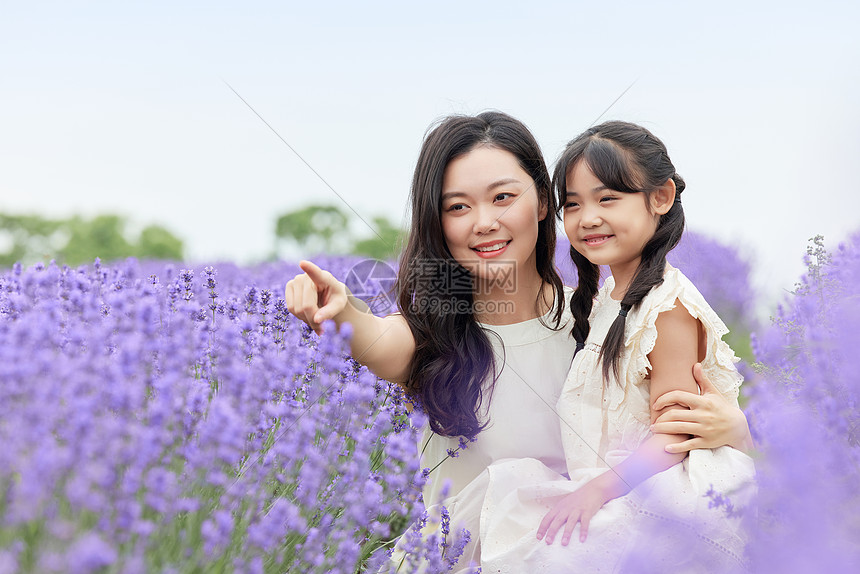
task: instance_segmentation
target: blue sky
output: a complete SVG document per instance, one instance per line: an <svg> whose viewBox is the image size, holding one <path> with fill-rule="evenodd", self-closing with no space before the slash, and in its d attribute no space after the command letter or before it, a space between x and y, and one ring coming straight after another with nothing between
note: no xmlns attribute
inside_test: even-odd
<svg viewBox="0 0 860 574"><path fill-rule="evenodd" d="M603 118L640 122L664 140L688 187L684 197L689 227L735 245L756 262L756 285L769 302L791 286L803 269L801 259L808 237L824 233L831 247L860 225L860 195L854 172L860 152L860 45L858 4L824 1L810 5L791 2L740 3L620 2L589 3L437 2L420 8L406 3L162 2L5 2L0 26L0 211L57 215L120 212L139 224L159 222L182 236L193 259L254 261L271 252L275 216L311 202L341 202L226 86L235 88L365 220L379 214L402 220L412 171L425 128L440 115L500 109L520 118L535 132L551 164L568 140L592 123L629 85L634 84Z"/></svg>

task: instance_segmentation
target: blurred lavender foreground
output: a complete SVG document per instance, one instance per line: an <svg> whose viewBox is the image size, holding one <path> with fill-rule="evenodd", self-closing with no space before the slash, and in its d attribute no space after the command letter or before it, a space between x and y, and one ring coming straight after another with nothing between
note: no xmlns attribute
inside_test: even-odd
<svg viewBox="0 0 860 574"><path fill-rule="evenodd" d="M131 261L110 266L13 268L0 274L0 574L8 572L344 572L375 572L386 555L369 553L425 519L419 493L424 479L415 448L425 417L407 413L396 388L375 378L346 355L343 338L330 333L320 339L283 309L283 283L299 271L295 264L193 269ZM749 561L754 572L855 571L860 564L860 461L857 420L858 375L846 359L860 343L860 234L830 257L814 243L807 275L770 328L757 330L750 317L749 266L732 250L689 232L670 260L690 277L732 329L741 346L755 328L759 375L746 383L747 410L758 445L759 506L732 508L732 493L714 493L715 512L733 511L750 525ZM406 540L433 572L446 571L457 556L457 537L418 539L414 527ZM361 259L332 257L315 261L343 280ZM564 249L556 257L569 284L576 283ZM638 563L633 571L650 572L648 563ZM414 570L411 558L400 572Z"/></svg>
<svg viewBox="0 0 860 574"><path fill-rule="evenodd" d="M759 572L860 572L860 404L860 377L856 360L860 346L860 233L856 233L832 255L823 250L822 237L813 238L806 257L807 269L793 296L778 309L773 326L752 339L761 375L750 389L749 415L760 455L757 465L759 492L757 515L750 517L754 526L754 539L748 548L754 569Z"/></svg>

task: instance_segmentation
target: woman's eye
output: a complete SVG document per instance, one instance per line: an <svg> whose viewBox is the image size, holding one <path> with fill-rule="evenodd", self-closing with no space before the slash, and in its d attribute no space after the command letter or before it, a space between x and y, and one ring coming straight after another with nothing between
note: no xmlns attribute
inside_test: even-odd
<svg viewBox="0 0 860 574"><path fill-rule="evenodd" d="M496 195L495 199L498 201L503 201L510 198L514 196L512 193L500 193Z"/></svg>
<svg viewBox="0 0 860 574"><path fill-rule="evenodd" d="M617 198L613 196L605 196L601 198L600 201L601 202L605 203L606 202L610 202L616 200Z"/></svg>
<svg viewBox="0 0 860 574"><path fill-rule="evenodd" d="M564 204L564 208L567 209L578 207L578 204L574 202L568 202Z"/></svg>
<svg viewBox="0 0 860 574"><path fill-rule="evenodd" d="M450 206L449 206L446 211L452 212L461 211L467 207L463 204L454 204Z"/></svg>

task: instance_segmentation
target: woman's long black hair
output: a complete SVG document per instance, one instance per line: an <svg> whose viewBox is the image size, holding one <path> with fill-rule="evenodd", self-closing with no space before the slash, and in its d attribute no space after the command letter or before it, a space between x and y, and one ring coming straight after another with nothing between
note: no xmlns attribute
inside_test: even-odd
<svg viewBox="0 0 860 574"><path fill-rule="evenodd" d="M671 179L676 187L675 202L666 214L661 215L655 234L644 247L640 262L621 304L622 311L628 311L638 306L651 289L662 283L666 264L666 256L678 243L685 227L685 219L680 197L686 183L676 172L663 142L646 129L635 124L617 121L610 121L588 129L570 142L562 154L554 170L553 181L560 205L565 205L567 189L567 179L578 163L584 162L600 182L608 188L620 192L650 194ZM569 302L575 323L572 333L580 349L590 332L589 317L598 288L600 268L571 247L570 254L578 270L578 285ZM600 351L604 381L608 383L610 371L618 381L619 361L624 344L625 316L619 315L611 325Z"/></svg>
<svg viewBox="0 0 860 574"><path fill-rule="evenodd" d="M521 167L534 181L540 205L546 206L548 215L540 222L536 250L536 267L543 282L551 284L555 292L554 323L558 329L564 305L563 284L554 266L554 251L556 239L555 213L557 208L544 158L534 137L521 122L501 112L485 112L475 116L448 116L433 127L425 137L415 170L410 194L411 216L410 233L400 263L397 280L398 306L414 335L416 347L405 386L407 393L419 403L429 417L431 429L440 435L475 437L489 421L480 421L478 415L485 391L491 392L497 374L491 342L473 314L474 281L471 275L453 259L445 241L441 220L441 197L444 172L450 162L481 145L508 151L516 157ZM538 309L542 295L542 289L534 306Z"/></svg>

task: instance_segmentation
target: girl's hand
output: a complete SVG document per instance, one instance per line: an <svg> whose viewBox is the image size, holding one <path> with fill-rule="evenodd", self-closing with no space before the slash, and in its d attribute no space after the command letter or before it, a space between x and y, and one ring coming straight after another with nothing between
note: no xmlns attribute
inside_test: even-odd
<svg viewBox="0 0 860 574"><path fill-rule="evenodd" d="M668 445L664 449L670 453L680 453L699 448L714 448L726 445L745 451L751 450L753 445L747 421L744 413L721 394L704 374L700 362L693 366L694 377L701 390L701 395L679 390L667 392L656 399L653 409L660 410L672 404L684 405L690 409L670 409L659 416L651 427L652 433L694 435L689 440Z"/></svg>
<svg viewBox="0 0 860 574"><path fill-rule="evenodd" d="M348 294L346 286L335 278L330 272L323 270L316 265L308 261L302 261L298 264L305 273L298 275L286 284L285 293L285 301L288 311L305 322L319 335L323 333L322 324L325 320L334 319L348 305Z"/></svg>
<svg viewBox="0 0 860 574"><path fill-rule="evenodd" d="M588 527L591 519L604 504L613 497L608 496L604 488L600 486L598 477L560 500L545 516L541 522L537 532L537 540L545 539L548 545L553 543L556 533L564 526L561 540L561 544L566 546L569 542L573 531L577 523L580 523L580 543L587 539Z"/></svg>

